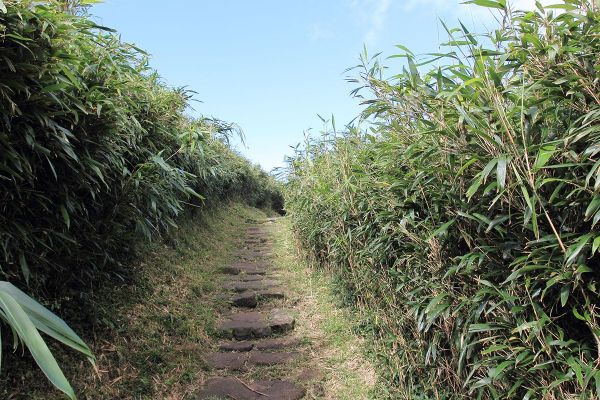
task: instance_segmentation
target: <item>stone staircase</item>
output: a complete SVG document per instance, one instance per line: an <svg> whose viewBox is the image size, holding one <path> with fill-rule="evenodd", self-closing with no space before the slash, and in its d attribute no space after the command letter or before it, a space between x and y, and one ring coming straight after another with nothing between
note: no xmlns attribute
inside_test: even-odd
<svg viewBox="0 0 600 400"><path fill-rule="evenodd" d="M243 376L246 371L287 365L302 356L299 350L300 340L292 335L296 321L293 316L293 310L281 308L277 302L285 298L286 294L274 276L270 262L271 247L267 231L264 225L247 228L243 247L238 250L238 261L223 268L222 272L225 276L222 286L224 299L231 308L221 316L217 330L222 339L215 350L204 354L204 361L207 368L215 375L211 378L207 379L202 390L196 394L196 399L275 400L291 400L302 399L306 393L305 387L282 376L276 379L244 381ZM273 221L268 219L266 224Z"/></svg>

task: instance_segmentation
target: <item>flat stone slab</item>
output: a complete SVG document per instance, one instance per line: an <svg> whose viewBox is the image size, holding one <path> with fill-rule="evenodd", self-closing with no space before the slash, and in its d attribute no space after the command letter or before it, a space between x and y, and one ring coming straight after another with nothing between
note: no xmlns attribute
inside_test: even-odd
<svg viewBox="0 0 600 400"><path fill-rule="evenodd" d="M242 292L250 290L266 290L275 287L280 283L276 281L264 279L264 280L251 281L241 282L240 281L236 282L225 282L223 285L224 288L228 290L232 290L236 292Z"/></svg>
<svg viewBox="0 0 600 400"><path fill-rule="evenodd" d="M267 265L263 264L239 263L228 266L222 268L221 271L226 274L235 275L243 274L250 275L265 275L267 271Z"/></svg>
<svg viewBox="0 0 600 400"><path fill-rule="evenodd" d="M290 331L294 328L295 324L295 319L291 316L284 310L280 309L272 309L269 314L269 322L273 330L277 333L284 333Z"/></svg>
<svg viewBox="0 0 600 400"><path fill-rule="evenodd" d="M279 299L285 298L285 294L281 290L274 289L268 289L255 291L253 290L244 291L235 295L228 301L235 306L253 308L257 306L260 300Z"/></svg>
<svg viewBox="0 0 600 400"><path fill-rule="evenodd" d="M233 282L243 282L260 281L265 279L266 278L262 275L257 275L240 274L233 276L224 281L224 282L228 283Z"/></svg>
<svg viewBox="0 0 600 400"><path fill-rule="evenodd" d="M241 252L247 252L264 253L268 253L272 252L272 246L265 244L248 244L243 247L244 248L240 248L236 251Z"/></svg>
<svg viewBox="0 0 600 400"><path fill-rule="evenodd" d="M238 307L242 307L255 308L258 303L258 296L252 291L246 291L246 292L232 296L229 300L231 304Z"/></svg>
<svg viewBox="0 0 600 400"><path fill-rule="evenodd" d="M230 352L226 353L214 352L215 353L210 353L204 356L204 360L207 366L212 369L219 369L240 370L244 368L248 358L247 354L241 353L234 353Z"/></svg>
<svg viewBox="0 0 600 400"><path fill-rule="evenodd" d="M249 244L263 244L268 242L268 238L264 236L252 236L245 239L244 238L244 243Z"/></svg>
<svg viewBox="0 0 600 400"><path fill-rule="evenodd" d="M296 337L285 337L281 338L264 339L253 341L224 341L219 344L219 351L242 352L248 352L252 350L286 350L293 349L300 345L301 343L300 339Z"/></svg>
<svg viewBox="0 0 600 400"><path fill-rule="evenodd" d="M301 342L299 338L295 337L283 337L285 338L280 338L266 339L254 342L254 348L260 350L284 350L292 348L299 346Z"/></svg>
<svg viewBox="0 0 600 400"><path fill-rule="evenodd" d="M251 238L263 238L268 240L269 236L267 230L263 228L256 228L258 229L247 230L246 233L246 239Z"/></svg>
<svg viewBox="0 0 600 400"><path fill-rule="evenodd" d="M224 336L230 338L234 338L238 340L247 340L247 339L268 337L275 334L288 332L294 328L295 320L283 310L278 309L274 309L269 312L242 312L229 315L218 327L218 331Z"/></svg>
<svg viewBox="0 0 600 400"><path fill-rule="evenodd" d="M197 394L196 400L206 399L263 400L269 399L278 400L300 400L307 394L305 389L290 382L278 380L264 380L247 383L242 382L240 379L228 377L218 377L207 380L204 389Z"/></svg>
<svg viewBox="0 0 600 400"><path fill-rule="evenodd" d="M222 351L245 352L252 350L255 346L255 342L251 341L228 341L219 343L219 350Z"/></svg>
<svg viewBox="0 0 600 400"><path fill-rule="evenodd" d="M267 366L283 364L292 360L297 357L297 353L275 352L252 351L248 352L215 352L209 353L204 356L204 360L207 366L212 369L244 370L246 367L257 366Z"/></svg>
<svg viewBox="0 0 600 400"><path fill-rule="evenodd" d="M267 230L263 227L250 227L246 229L246 233L249 235L256 234L262 234L266 236L267 234Z"/></svg>
<svg viewBox="0 0 600 400"><path fill-rule="evenodd" d="M286 363L292 360L298 356L298 353L278 352L270 352L256 351L252 351L248 353L247 365L266 366L282 364Z"/></svg>
<svg viewBox="0 0 600 400"><path fill-rule="evenodd" d="M272 256L272 253L268 251L258 250L249 250L245 249L247 250L240 250L237 254L239 257L244 259L251 260L269 257Z"/></svg>

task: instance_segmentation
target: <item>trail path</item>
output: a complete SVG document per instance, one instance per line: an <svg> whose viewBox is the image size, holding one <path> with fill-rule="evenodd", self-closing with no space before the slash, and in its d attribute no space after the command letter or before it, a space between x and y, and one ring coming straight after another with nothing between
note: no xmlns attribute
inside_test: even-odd
<svg viewBox="0 0 600 400"><path fill-rule="evenodd" d="M293 400L305 398L306 390L302 383L302 374L310 374L310 369L292 377L288 376L290 370L310 361L303 347L300 339L294 336L295 320L293 308L282 308L287 293L277 278L276 266L272 265L272 244L269 235L269 226L274 220L269 218L265 223L247 228L243 246L237 250L237 261L223 268L222 295L228 306L222 313L216 329L222 340L216 344L215 349L204 354L204 361L212 376L206 381L202 390L197 394L196 399L275 400Z"/></svg>

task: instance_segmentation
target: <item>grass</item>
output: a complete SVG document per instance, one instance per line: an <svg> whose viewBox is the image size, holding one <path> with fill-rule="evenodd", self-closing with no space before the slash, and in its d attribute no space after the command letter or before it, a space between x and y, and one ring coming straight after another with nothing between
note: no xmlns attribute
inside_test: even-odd
<svg viewBox="0 0 600 400"><path fill-rule="evenodd" d="M202 355L214 348L220 339L214 330L215 322L224 305L220 299L220 281L225 277L218 273L220 267L233 260L234 251L239 248L246 228L273 214L234 202L228 206L188 218L175 235L164 241L141 245L137 250L139 260L126 266L127 272L103 283L90 297L96 311L93 323L85 324L86 318L74 324L90 345L98 360L95 372L75 355L57 347L52 348L80 399L186 399L199 389L205 379L215 374L203 367ZM334 279L325 272L311 269L297 252L288 221L284 217L269 227L273 243L273 272L288 293L288 298L275 305L290 309L297 320L295 333L301 340L298 350L302 355L290 365L254 368L239 376L243 379L287 378L307 386L307 399L381 399L381 388L372 365L365 354L367 347L364 341L356 335L357 320L350 310L340 304ZM30 368L31 359L10 353L5 361L16 368L6 370L0 385L0 398L15 400L64 399L61 393L53 389L37 369ZM81 315L71 310L70 315Z"/></svg>
<svg viewBox="0 0 600 400"><path fill-rule="evenodd" d="M106 271L131 256L130 250L142 239L153 240L175 228L176 222L193 209L225 204L235 199L257 207L282 208L282 198L275 179L229 146L231 136L244 136L236 124L203 117L191 118L185 113L194 94L186 89L169 87L148 64L149 55L134 45L122 42L118 32L95 24L85 1L43 0L0 0L0 60L0 125L0 318L0 324L15 335L14 340L28 348L54 384L73 398L72 390L36 330L48 332L47 323L35 318L34 311L18 306L11 284L44 303L70 321L94 313L95 309L80 310L82 303L92 306L98 295L95 285ZM56 335L91 359L88 350L61 321L54 321L66 335ZM182 323L174 319L163 322L166 327ZM4 334L4 344L14 339ZM121 274L129 277L136 272L125 271ZM108 314L115 315L118 309L111 309Z"/></svg>
<svg viewBox="0 0 600 400"><path fill-rule="evenodd" d="M600 341L600 234L600 163L599 156L600 88L600 9L596 1L576 0L545 8L538 2L533 10L517 11L505 0L472 0L498 14L498 28L477 35L461 25L454 30L443 24L449 38L435 54L416 55L401 44L399 54L388 55L404 65L394 70L385 66L380 55L370 57L366 49L354 70L355 95L364 107L354 124L338 130L333 124L318 136L308 137L287 162L286 209L301 247L322 267L332 269L345 286L344 296L361 312L361 326L375 342L379 369L394 391L391 398L414 399L596 399L600 397L599 345Z"/></svg>
<svg viewBox="0 0 600 400"><path fill-rule="evenodd" d="M382 398L378 396L379 387L373 366L365 354L367 348L363 340L356 335L356 319L350 310L342 305L335 291L336 284L333 277L322 271L312 269L297 252L297 246L292 236L288 220L284 218L275 223L272 232L274 242L274 264L278 270L279 278L291 294L289 301L297 312L296 333L307 346L310 369L317 372L308 377L310 382L307 398L318 399L337 399L341 400Z"/></svg>
<svg viewBox="0 0 600 400"><path fill-rule="evenodd" d="M216 314L220 304L215 298L217 270L231 258L237 238L244 233L240 227L246 219L265 214L238 204L233 204L192 218L182 225L175 236L164 242L146 244L139 248L140 260L131 265L130 274L115 278L90 295L95 303L97 312L95 323L87 329L84 339L88 341L98 359L96 372L74 355L57 348L55 353L81 399L182 399L197 389L203 378L201 356L210 343ZM27 371L28 358L23 360L18 354L9 356L8 364L12 367L0 383L0 398L15 399L63 399L58 391L49 391L49 386L36 369Z"/></svg>

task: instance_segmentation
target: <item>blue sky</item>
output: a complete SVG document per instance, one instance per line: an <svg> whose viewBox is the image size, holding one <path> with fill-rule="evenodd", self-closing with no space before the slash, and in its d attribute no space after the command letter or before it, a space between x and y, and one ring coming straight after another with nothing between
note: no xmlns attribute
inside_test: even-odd
<svg viewBox="0 0 600 400"><path fill-rule="evenodd" d="M290 148L303 140L305 130L313 128L317 131L323 126L316 114L326 117L334 115L338 126L348 122L360 112L358 101L348 96L353 86L345 81L345 69L356 64L364 43L370 53L383 52L384 57L397 53L395 44L405 45L417 53L434 52L445 38L439 22L440 17L453 26L460 20L477 31L483 25L494 26L486 11L451 0L304 0L300 1L264 0L171 0L106 0L90 9L97 22L118 30L125 41L134 43L151 54L151 64L170 86L185 86L197 92L196 98L203 102L194 105L195 113L215 117L239 124L246 135L246 146L237 145L240 151L267 170L283 165L284 155L291 152ZM518 6L527 6L534 0L518 0ZM389 61L391 68L399 68L399 61Z"/></svg>

